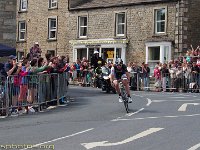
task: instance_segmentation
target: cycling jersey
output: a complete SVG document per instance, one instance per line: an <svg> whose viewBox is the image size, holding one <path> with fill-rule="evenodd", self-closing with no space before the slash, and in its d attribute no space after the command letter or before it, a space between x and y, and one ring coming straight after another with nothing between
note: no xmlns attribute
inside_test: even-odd
<svg viewBox="0 0 200 150"><path fill-rule="evenodd" d="M118 68L116 64L115 66L111 68L111 74L115 76L114 77L118 80L122 78L122 76L126 74L127 71L128 73L126 65L122 64L121 68Z"/></svg>

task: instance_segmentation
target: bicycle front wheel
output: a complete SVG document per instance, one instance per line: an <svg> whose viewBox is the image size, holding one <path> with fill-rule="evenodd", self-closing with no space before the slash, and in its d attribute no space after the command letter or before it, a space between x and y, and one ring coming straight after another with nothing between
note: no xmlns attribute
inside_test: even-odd
<svg viewBox="0 0 200 150"><path fill-rule="evenodd" d="M124 100L124 105L127 113L129 113L128 100L126 100L128 99Z"/></svg>

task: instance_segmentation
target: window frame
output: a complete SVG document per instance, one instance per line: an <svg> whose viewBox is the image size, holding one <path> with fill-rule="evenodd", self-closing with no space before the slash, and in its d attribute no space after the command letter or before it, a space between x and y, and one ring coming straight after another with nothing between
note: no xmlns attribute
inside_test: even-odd
<svg viewBox="0 0 200 150"><path fill-rule="evenodd" d="M86 15L81 15L83 16L78 16L78 38L87 38L88 28L88 16ZM87 25L85 27L84 25L82 26L80 25L81 19L82 18L86 18L87 19L86 23L87 21ZM86 28L86 33L85 37L84 35L79 35L81 34L80 31L81 33L81 28Z"/></svg>
<svg viewBox="0 0 200 150"><path fill-rule="evenodd" d="M25 56L25 52L20 50L21 51L17 51L17 55L18 61L22 59L22 56Z"/></svg>
<svg viewBox="0 0 200 150"><path fill-rule="evenodd" d="M26 37L26 22L25 20L21 20L23 21L19 21L18 24L18 41L25 41ZM21 24L24 23L25 25L24 26L25 28L23 29L21 29ZM22 39L21 37L21 33L24 33L24 38Z"/></svg>
<svg viewBox="0 0 200 150"><path fill-rule="evenodd" d="M52 57L56 56L56 50L47 50L47 53L51 54Z"/></svg>
<svg viewBox="0 0 200 150"><path fill-rule="evenodd" d="M126 35L127 21L126 20L127 16L126 18L126 12L116 12L115 15L115 35L118 37L125 37ZM120 25L124 25L124 34L118 34L118 26ZM124 14L125 19L124 20L125 22L124 23L120 23L118 22L119 18L119 14Z"/></svg>
<svg viewBox="0 0 200 150"><path fill-rule="evenodd" d="M158 8L154 8L154 16L153 14L154 18L154 34L158 34L156 35L161 34L166 34L167 30L167 20L168 14L167 7L156 7ZM157 20L158 11L164 9L165 11L165 20ZM165 22L164 25L164 32L158 32L158 27L157 23L161 22L159 23L164 22Z"/></svg>
<svg viewBox="0 0 200 150"><path fill-rule="evenodd" d="M28 7L28 0L20 0L20 5L19 10L22 12L27 11ZM23 8L24 5L22 4L26 3L26 8Z"/></svg>
<svg viewBox="0 0 200 150"><path fill-rule="evenodd" d="M146 54L145 58L146 56L145 60L146 59L145 61L148 65L149 63L150 70L150 74L153 75L153 71L156 64L156 63L160 62L163 63L167 63L171 60L172 56L172 42L167 42L167 41L165 42L147 42L145 43L146 49L146 53L144 54ZM153 48L151 47L160 47L160 55L159 60L150 60L149 57L149 48ZM164 60L166 50L165 47L168 47L167 52L168 56L166 60Z"/></svg>
<svg viewBox="0 0 200 150"><path fill-rule="evenodd" d="M49 0L49 4L48 7L49 9L53 9L58 8L58 0ZM56 4L56 6L51 6L54 4ZM53 3L53 1L54 1L54 2Z"/></svg>
<svg viewBox="0 0 200 150"><path fill-rule="evenodd" d="M48 20L48 40L56 40L57 38L58 24L57 17L49 17ZM55 29L51 29L51 22L54 18L56 22L56 26ZM55 37L53 38L50 37L51 33L51 32L55 32Z"/></svg>

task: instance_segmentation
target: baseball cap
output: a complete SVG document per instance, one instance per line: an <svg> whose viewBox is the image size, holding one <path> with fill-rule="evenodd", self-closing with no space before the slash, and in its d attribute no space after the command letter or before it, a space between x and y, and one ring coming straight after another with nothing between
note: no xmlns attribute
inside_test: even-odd
<svg viewBox="0 0 200 150"><path fill-rule="evenodd" d="M117 58L115 63L118 64L122 64L123 62L121 58Z"/></svg>
<svg viewBox="0 0 200 150"><path fill-rule="evenodd" d="M39 45L39 43L37 42L33 43L36 45Z"/></svg>
<svg viewBox="0 0 200 150"><path fill-rule="evenodd" d="M12 59L17 59L17 57L13 55L11 55L7 58Z"/></svg>

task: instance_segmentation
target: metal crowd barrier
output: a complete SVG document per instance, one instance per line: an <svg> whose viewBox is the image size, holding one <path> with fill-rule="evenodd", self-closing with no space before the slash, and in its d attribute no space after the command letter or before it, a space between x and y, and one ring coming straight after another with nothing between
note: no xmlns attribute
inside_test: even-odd
<svg viewBox="0 0 200 150"><path fill-rule="evenodd" d="M161 79L162 83L162 89L170 89L167 91L184 92L200 92L200 74L192 72L191 73L181 72L179 74L175 73L163 74Z"/></svg>
<svg viewBox="0 0 200 150"><path fill-rule="evenodd" d="M136 72L132 72L130 73L131 77L130 86L131 90L135 90L140 91L138 90L151 91L161 91L184 92L200 92L200 74L196 73L187 73L183 72L180 74L174 74L170 73L166 74L161 74L161 78L156 80L155 78L151 76L145 77L143 75L140 71L140 73Z"/></svg>
<svg viewBox="0 0 200 150"><path fill-rule="evenodd" d="M57 105L60 103L60 100L66 98L68 89L68 73L64 73L60 74L51 74L33 75L19 76L21 75L11 76L7 77L7 79L2 80L0 87L1 91L0 96L0 115L3 116L8 116L14 110L20 110L24 108L28 111L29 106L30 107L34 107L38 111L42 109L41 106L44 104L48 105L46 104L53 102Z"/></svg>
<svg viewBox="0 0 200 150"><path fill-rule="evenodd" d="M6 110L7 112L6 108L7 110L8 104L6 98L6 92L7 94L6 88L7 90L6 86L7 87L6 77L2 76L0 76L0 116L5 116L6 114Z"/></svg>

